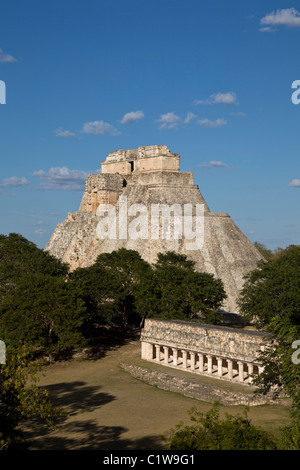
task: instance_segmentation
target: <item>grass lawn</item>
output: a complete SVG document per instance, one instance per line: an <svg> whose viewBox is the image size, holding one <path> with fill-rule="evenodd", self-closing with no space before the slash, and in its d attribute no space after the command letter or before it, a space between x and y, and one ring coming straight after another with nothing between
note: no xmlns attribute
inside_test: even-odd
<svg viewBox="0 0 300 470"><path fill-rule="evenodd" d="M181 421L189 423L188 410L195 406L203 412L211 408L211 404L159 389L133 377L118 366L122 362L141 365L140 352L140 345L138 341L130 341L124 344L105 348L97 359L75 359L50 365L45 368L45 375L41 377L40 385L47 388L53 401L64 408L68 413L68 417L62 420L62 429L51 430L33 420L26 422L23 427L26 438L31 441L30 449L55 450L70 449L136 450L140 449L157 450L167 448L161 436L166 436L171 428ZM282 405L263 405L251 407L249 413L252 423L261 427L277 435L279 427L289 423L289 409ZM244 406L222 406L222 413L242 413ZM157 365L165 372L166 368ZM144 363L146 367L151 363ZM217 384L220 388L220 380Z"/></svg>

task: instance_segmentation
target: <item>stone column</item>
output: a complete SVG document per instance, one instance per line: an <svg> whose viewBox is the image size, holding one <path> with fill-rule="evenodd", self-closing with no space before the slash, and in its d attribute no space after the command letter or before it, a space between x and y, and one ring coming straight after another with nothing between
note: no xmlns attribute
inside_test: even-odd
<svg viewBox="0 0 300 470"><path fill-rule="evenodd" d="M156 361L160 362L160 345L155 345L156 355Z"/></svg>
<svg viewBox="0 0 300 470"><path fill-rule="evenodd" d="M190 363L191 370L195 370L195 352L191 352L190 354L191 358Z"/></svg>
<svg viewBox="0 0 300 470"><path fill-rule="evenodd" d="M182 350L182 354L183 360L182 364L183 368L187 368L187 351L183 350Z"/></svg>
<svg viewBox="0 0 300 470"><path fill-rule="evenodd" d="M169 360L169 348L165 346L163 347L164 351L164 363L168 364Z"/></svg>
<svg viewBox="0 0 300 470"><path fill-rule="evenodd" d="M173 354L173 365L176 366L178 365L178 352L176 348L172 348Z"/></svg>
<svg viewBox="0 0 300 470"><path fill-rule="evenodd" d="M239 377L239 381L242 382L244 381L244 363L239 361L238 362Z"/></svg>
<svg viewBox="0 0 300 470"><path fill-rule="evenodd" d="M207 356L208 363L208 367L207 372L210 374L212 374L212 356Z"/></svg>
<svg viewBox="0 0 300 470"><path fill-rule="evenodd" d="M249 382L252 383L253 379L252 374L253 376L253 364L248 364L248 368Z"/></svg>
<svg viewBox="0 0 300 470"><path fill-rule="evenodd" d="M228 376L228 378L232 380L233 378L233 361L229 359L227 359Z"/></svg>
<svg viewBox="0 0 300 470"><path fill-rule="evenodd" d="M199 372L203 372L204 368L204 358L203 354L200 353L198 354L199 358Z"/></svg>
<svg viewBox="0 0 300 470"><path fill-rule="evenodd" d="M142 342L141 345L141 358L147 360L153 360L153 344L145 342Z"/></svg>
<svg viewBox="0 0 300 470"><path fill-rule="evenodd" d="M258 366L258 375L262 374L264 370L264 367L262 366Z"/></svg>
<svg viewBox="0 0 300 470"><path fill-rule="evenodd" d="M222 364L223 359L221 358L217 358L218 368L218 376L221 377L222 377L223 373L223 369Z"/></svg>

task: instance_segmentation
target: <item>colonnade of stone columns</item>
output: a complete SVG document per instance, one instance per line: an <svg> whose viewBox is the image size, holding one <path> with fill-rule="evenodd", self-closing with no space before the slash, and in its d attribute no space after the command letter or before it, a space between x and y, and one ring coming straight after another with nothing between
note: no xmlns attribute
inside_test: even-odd
<svg viewBox="0 0 300 470"><path fill-rule="evenodd" d="M149 353L148 359L156 361L165 365L191 371L192 372L212 375L217 377L231 380L241 382L251 383L253 374L256 375L262 373L262 368L256 364L237 360L194 351L189 351L184 349L160 345L158 344L149 344L150 349L148 349Z"/></svg>

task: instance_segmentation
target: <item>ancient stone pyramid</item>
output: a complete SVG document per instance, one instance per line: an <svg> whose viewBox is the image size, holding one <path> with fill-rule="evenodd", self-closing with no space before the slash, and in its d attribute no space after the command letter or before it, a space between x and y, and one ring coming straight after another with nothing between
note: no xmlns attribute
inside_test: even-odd
<svg viewBox="0 0 300 470"><path fill-rule="evenodd" d="M58 224L45 249L63 261L69 263L71 270L93 264L99 254L112 251L124 247L138 251L143 258L151 263L155 262L158 252L173 251L185 254L196 262L196 270L213 273L216 278L222 279L228 297L224 303L224 311L238 313L237 299L247 273L255 268L262 256L226 213L211 213L197 185L193 185L193 172L179 172L179 155L170 152L166 146L155 146L145 146L130 150L120 150L110 153L102 164L102 173L88 176L81 204L78 212L68 214L64 222Z"/></svg>

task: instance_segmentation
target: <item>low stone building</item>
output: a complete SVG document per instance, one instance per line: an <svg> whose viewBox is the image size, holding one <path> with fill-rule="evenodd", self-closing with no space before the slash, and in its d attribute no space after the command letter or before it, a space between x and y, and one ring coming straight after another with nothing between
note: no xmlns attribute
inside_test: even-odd
<svg viewBox="0 0 300 470"><path fill-rule="evenodd" d="M141 358L150 361L166 366L197 374L202 374L221 379L247 384L251 384L254 376L259 374L262 370L259 360L259 355L269 345L268 334L262 332L203 324L195 322L186 322L177 320L171 321L156 319L146 319L141 334Z"/></svg>

